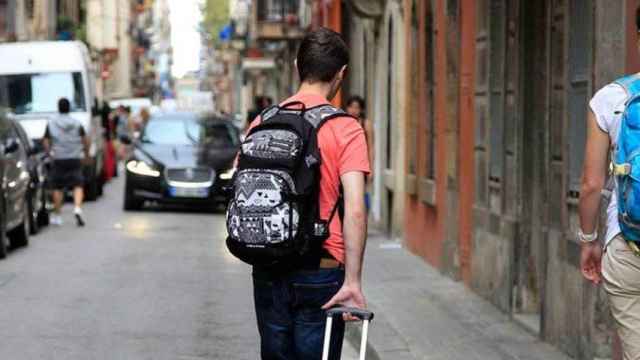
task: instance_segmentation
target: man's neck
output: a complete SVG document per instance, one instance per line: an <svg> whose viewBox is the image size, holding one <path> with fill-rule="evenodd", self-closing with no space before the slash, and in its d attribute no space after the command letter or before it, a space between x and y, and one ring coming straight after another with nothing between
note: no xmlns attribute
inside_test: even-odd
<svg viewBox="0 0 640 360"><path fill-rule="evenodd" d="M300 87L298 91L299 94L312 94L321 96L326 99L330 101L328 98L331 92L331 83L316 82L312 83L303 82Z"/></svg>

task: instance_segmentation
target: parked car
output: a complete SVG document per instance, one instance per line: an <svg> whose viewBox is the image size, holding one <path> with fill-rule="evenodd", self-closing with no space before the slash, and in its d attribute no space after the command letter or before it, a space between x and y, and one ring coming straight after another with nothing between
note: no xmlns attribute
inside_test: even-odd
<svg viewBox="0 0 640 360"><path fill-rule="evenodd" d="M28 137L24 129L20 123L14 121L13 123L19 138L21 146L23 146L27 156L27 166L31 180L28 194L31 218L30 225L30 233L33 235L39 232L39 228L49 225L49 195L47 191L48 170L50 166L51 160L39 146L40 146Z"/></svg>
<svg viewBox="0 0 640 360"><path fill-rule="evenodd" d="M103 183L104 143L103 132L96 94L96 68L84 43L76 41L41 41L37 42L23 42L0 44L0 58L4 60L0 70L0 106L8 107L24 128L28 136L33 140L39 142L43 138L48 120L57 114L57 102L63 96L71 101L71 116L81 121L91 141L90 160L83 169L86 181L85 192L87 200L95 200L102 192ZM65 54L58 57L54 54Z"/></svg>
<svg viewBox="0 0 640 360"><path fill-rule="evenodd" d="M205 115L200 116L193 113L179 112L157 114L152 117L138 139L132 141L132 153L126 164L126 175L124 199L124 210L140 209L146 200L153 200L158 202L213 206L227 200L224 189L233 177L233 163L240 146L239 132L228 119Z"/></svg>
<svg viewBox="0 0 640 360"><path fill-rule="evenodd" d="M0 258L4 258L9 247L28 246L32 218L31 213L30 189L31 179L28 166L29 158L28 150L18 132L16 124L3 113L0 113L0 218Z"/></svg>

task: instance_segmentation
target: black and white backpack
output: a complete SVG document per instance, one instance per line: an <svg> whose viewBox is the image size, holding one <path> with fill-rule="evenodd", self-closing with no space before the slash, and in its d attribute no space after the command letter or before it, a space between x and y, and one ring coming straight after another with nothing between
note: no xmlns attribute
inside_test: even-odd
<svg viewBox="0 0 640 360"><path fill-rule="evenodd" d="M292 102L281 106L272 106L261 113L261 123L252 128L243 142L238 160L236 173L232 182L232 195L227 210L226 224L228 233L227 246L231 253L248 264L262 266L294 265L297 261L319 254L322 244L329 236L328 225L336 211L338 203L334 208L329 219L320 219L319 211L320 152L318 147L317 132L326 121L349 114L330 105L324 105L306 109L302 102Z"/></svg>

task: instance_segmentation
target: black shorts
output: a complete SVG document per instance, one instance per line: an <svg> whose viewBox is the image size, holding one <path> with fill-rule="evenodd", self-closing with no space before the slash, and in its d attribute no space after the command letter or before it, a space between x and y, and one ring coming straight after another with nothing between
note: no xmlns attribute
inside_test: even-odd
<svg viewBox="0 0 640 360"><path fill-rule="evenodd" d="M62 190L84 185L84 181L82 161L79 159L65 159L63 160L55 160L53 161L49 177L51 188L55 190Z"/></svg>

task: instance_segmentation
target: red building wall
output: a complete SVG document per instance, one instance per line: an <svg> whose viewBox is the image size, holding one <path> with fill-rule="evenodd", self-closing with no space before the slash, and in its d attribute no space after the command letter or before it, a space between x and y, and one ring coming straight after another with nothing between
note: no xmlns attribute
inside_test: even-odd
<svg viewBox="0 0 640 360"><path fill-rule="evenodd" d="M474 115L475 68L475 41L476 36L475 11L475 0L461 0L460 21L461 25L460 82L460 102L459 113L460 117L459 152L459 228L460 276L468 286L471 282L471 260L473 237L473 206L475 194L474 178L474 142L475 126Z"/></svg>
<svg viewBox="0 0 640 360"><path fill-rule="evenodd" d="M446 136L448 116L447 89L447 20L444 0L433 0L435 45L433 54L425 48L426 36L431 36L425 32L425 17L420 15L419 64L411 64L414 71L408 71L409 80L415 75L423 79L427 61L434 60L435 83L433 104L436 127L435 146L435 181L436 205L432 206L424 203L417 195L407 195L405 224L406 244L410 251L422 257L433 266L438 267L442 266L443 246L447 227L457 226L459 235L458 244L460 263L460 276L468 285L471 280L471 254L473 234L474 170L474 130L475 44L475 0L460 0L458 12L460 16L460 39L459 112L459 138ZM459 202L458 219L446 219L447 187L447 169L451 161L456 162ZM417 149L408 149L409 152L417 150L418 180L426 174L424 156L427 156L425 122L418 122ZM418 104L419 114L427 114L429 104L426 100L427 92L426 86L420 86ZM448 141L455 141L458 148L458 156L447 156ZM417 8L421 15L425 13L425 6L429 6L429 1L420 1ZM417 130L409 128L407 137ZM406 18L410 18L412 14L405 14ZM404 9L411 9L410 5Z"/></svg>

